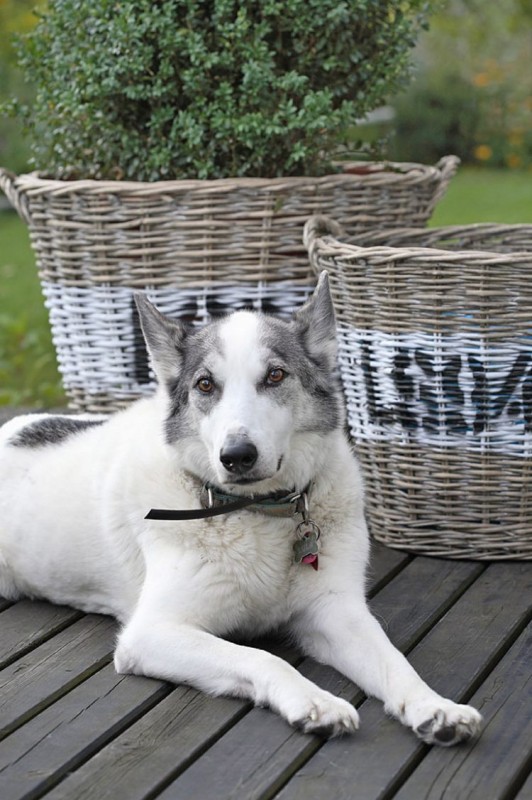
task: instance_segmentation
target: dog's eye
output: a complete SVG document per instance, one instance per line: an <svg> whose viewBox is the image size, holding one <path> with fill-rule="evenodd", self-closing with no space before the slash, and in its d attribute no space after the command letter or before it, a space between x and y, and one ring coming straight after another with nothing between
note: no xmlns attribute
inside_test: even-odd
<svg viewBox="0 0 532 800"><path fill-rule="evenodd" d="M281 368L274 368L269 370L267 377L267 384L278 384L282 382L286 376L286 372Z"/></svg>
<svg viewBox="0 0 532 800"><path fill-rule="evenodd" d="M214 382L210 378L206 377L202 377L197 381L196 386L202 393L207 394L211 393L214 389Z"/></svg>

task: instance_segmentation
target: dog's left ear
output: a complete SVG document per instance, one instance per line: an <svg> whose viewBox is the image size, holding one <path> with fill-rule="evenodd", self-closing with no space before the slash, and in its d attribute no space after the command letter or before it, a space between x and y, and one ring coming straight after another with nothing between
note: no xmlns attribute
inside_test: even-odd
<svg viewBox="0 0 532 800"><path fill-rule="evenodd" d="M330 291L327 271L321 271L316 289L308 301L295 313L294 318L298 329L311 355L319 361L325 357L330 370L335 368L337 353L337 337L335 313Z"/></svg>
<svg viewBox="0 0 532 800"><path fill-rule="evenodd" d="M160 313L156 307L141 292L136 292L134 296L144 337L153 367L159 382L165 384L175 379L179 373L181 362L181 353L186 333L185 328L181 323L171 320Z"/></svg>

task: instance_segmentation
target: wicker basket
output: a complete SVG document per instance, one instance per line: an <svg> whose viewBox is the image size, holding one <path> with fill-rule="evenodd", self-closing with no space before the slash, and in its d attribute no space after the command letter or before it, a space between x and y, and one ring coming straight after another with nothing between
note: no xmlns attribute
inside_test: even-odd
<svg viewBox="0 0 532 800"><path fill-rule="evenodd" d="M47 180L34 175L16 177L0 169L0 186L29 225L65 390L73 408L108 412L154 389L132 297L133 290L144 290L163 312L198 323L228 308L251 307L289 313L306 298L315 281L301 239L302 223L315 212L334 214L350 232L405 224L424 225L455 171L459 160L450 155L433 167L414 164L353 164L343 173L320 178L256 179L146 183Z"/></svg>
<svg viewBox="0 0 532 800"><path fill-rule="evenodd" d="M532 559L532 225L476 225L427 230L402 229L359 235L356 240L339 237L339 227L324 218L312 218L305 227L305 239L315 271L328 269L339 323L340 364L347 405L349 426L366 481L368 519L373 537L393 547L447 557L485 559Z"/></svg>

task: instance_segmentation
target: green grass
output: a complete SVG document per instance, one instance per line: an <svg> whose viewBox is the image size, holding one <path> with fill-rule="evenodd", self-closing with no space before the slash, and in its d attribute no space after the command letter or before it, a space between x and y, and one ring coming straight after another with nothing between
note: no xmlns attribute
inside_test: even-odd
<svg viewBox="0 0 532 800"><path fill-rule="evenodd" d="M0 213L0 405L8 404L35 407L50 407L65 404L55 360L48 321L26 228L13 213ZM461 168L432 218L430 225L464 224L487 221L514 223L532 223L532 173L466 168Z"/></svg>
<svg viewBox="0 0 532 800"><path fill-rule="evenodd" d="M65 404L47 317L33 256L26 227L13 213L0 213L0 404L34 407L48 407Z"/></svg>
<svg viewBox="0 0 532 800"><path fill-rule="evenodd" d="M482 222L521 223L532 223L532 171L511 171L470 167L459 169L457 174L452 180L445 196L437 206L430 222L431 226L463 224Z"/></svg>

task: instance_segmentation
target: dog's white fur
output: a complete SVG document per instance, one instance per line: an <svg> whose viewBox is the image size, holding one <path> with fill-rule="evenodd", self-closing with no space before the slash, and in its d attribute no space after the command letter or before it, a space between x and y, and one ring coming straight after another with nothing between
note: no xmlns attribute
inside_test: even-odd
<svg viewBox="0 0 532 800"><path fill-rule="evenodd" d="M165 381L173 368L152 336L150 350L161 384L155 397L139 401L101 425L75 434L61 443L37 447L13 446L13 436L40 417L24 415L6 424L0 432L0 593L8 598L42 597L89 611L114 615L122 624L115 655L116 670L192 684L210 693L249 697L257 704L268 706L305 731L332 735L357 729L359 716L352 705L317 687L279 657L220 637L257 634L286 626L305 653L340 670L369 694L383 699L387 710L427 741L448 745L476 734L481 718L475 709L446 700L430 689L391 643L366 606L364 588L368 540L363 514L363 489L357 465L342 431L337 429L326 433L294 432L294 415L304 414L305 398L300 408L278 404L272 409L269 392L255 389L267 358L258 315L240 311L219 324L220 348L207 366L224 388L222 399L199 423L198 435L168 445L162 433L169 402ZM228 484L217 455L228 435L246 433L260 452L256 468L261 478L250 488L261 493L304 486L312 479L311 515L322 528L319 570L293 563L294 521L245 510L213 519L190 522L144 521L149 508L197 508L199 485L206 479ZM329 292L323 278L312 302L323 305ZM319 346L333 351L330 339Z"/></svg>

